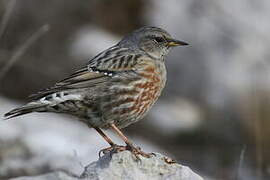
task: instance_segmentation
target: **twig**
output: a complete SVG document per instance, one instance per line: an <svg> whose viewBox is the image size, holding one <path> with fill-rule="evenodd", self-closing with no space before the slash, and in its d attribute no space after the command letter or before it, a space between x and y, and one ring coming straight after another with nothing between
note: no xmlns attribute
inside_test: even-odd
<svg viewBox="0 0 270 180"><path fill-rule="evenodd" d="M50 26L47 24L45 24L38 30L34 33L20 46L18 48L7 63L0 71L0 81L4 76L10 69L18 60L32 44L37 41L37 40L49 30Z"/></svg>
<svg viewBox="0 0 270 180"><path fill-rule="evenodd" d="M16 0L9 0L8 4L7 5L6 10L1 21L0 28L0 41L1 39L1 38L6 28L12 12L15 6L16 2Z"/></svg>
<svg viewBox="0 0 270 180"><path fill-rule="evenodd" d="M243 164L245 154L246 150L246 147L248 146L244 145L241 151L239 159L238 167L236 180L239 180L241 177L241 171Z"/></svg>

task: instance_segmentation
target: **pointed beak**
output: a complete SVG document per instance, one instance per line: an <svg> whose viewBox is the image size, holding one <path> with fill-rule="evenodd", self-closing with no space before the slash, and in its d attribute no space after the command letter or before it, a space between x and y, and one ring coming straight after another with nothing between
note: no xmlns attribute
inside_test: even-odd
<svg viewBox="0 0 270 180"><path fill-rule="evenodd" d="M169 47L177 46L181 46L190 45L188 43L174 39L168 39L170 40L166 40L168 41L167 44Z"/></svg>

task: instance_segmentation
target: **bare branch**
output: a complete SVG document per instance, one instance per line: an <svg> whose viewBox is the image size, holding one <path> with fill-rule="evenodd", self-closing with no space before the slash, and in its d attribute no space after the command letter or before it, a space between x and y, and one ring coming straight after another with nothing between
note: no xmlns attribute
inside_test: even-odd
<svg viewBox="0 0 270 180"><path fill-rule="evenodd" d="M241 170L243 166L243 163L246 150L247 146L248 145L244 145L241 151L239 159L238 167L237 171L237 175L236 180L242 179L241 178Z"/></svg>
<svg viewBox="0 0 270 180"><path fill-rule="evenodd" d="M0 71L0 81L4 76L10 69L18 60L26 51L30 46L34 43L43 35L49 30L50 26L47 24L45 24L38 30L29 37L22 45L18 47L14 54L11 56L10 61L9 59L7 63Z"/></svg>
<svg viewBox="0 0 270 180"><path fill-rule="evenodd" d="M16 2L16 0L9 0L8 4L7 5L6 10L1 21L0 28L0 40L6 28L12 12L15 6Z"/></svg>

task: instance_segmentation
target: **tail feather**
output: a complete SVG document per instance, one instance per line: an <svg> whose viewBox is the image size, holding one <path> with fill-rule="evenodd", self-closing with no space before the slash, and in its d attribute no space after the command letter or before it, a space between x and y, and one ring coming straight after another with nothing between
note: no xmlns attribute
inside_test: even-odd
<svg viewBox="0 0 270 180"><path fill-rule="evenodd" d="M14 109L5 114L4 115L4 116L6 120L11 118L19 116L33 112L35 112L42 111L43 107L47 106L46 104L30 103L27 104L21 107L17 108Z"/></svg>
<svg viewBox="0 0 270 180"><path fill-rule="evenodd" d="M8 119L26 114L33 112L43 112L47 111L52 112L61 112L61 108L60 107L60 111L55 108L59 108L58 105L61 104L63 105L63 103L71 101L77 101L81 99L81 95L79 94L66 92L59 92L47 95L43 97L40 98L42 99L35 100L21 107L17 108L14 109L4 115L5 119ZM68 106L65 108L69 108Z"/></svg>

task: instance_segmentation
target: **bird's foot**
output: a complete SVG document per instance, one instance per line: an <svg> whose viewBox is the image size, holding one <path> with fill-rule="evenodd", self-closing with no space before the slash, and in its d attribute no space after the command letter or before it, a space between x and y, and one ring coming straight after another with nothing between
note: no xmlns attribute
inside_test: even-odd
<svg viewBox="0 0 270 180"><path fill-rule="evenodd" d="M99 151L99 156L100 158L103 153L104 155L109 153L111 154L127 150L129 151L135 156L136 160L141 160L139 156L140 155L144 157L149 158L153 155L155 156L155 154L153 153L147 153L142 151L140 147L135 147L134 145L130 144L129 144L125 146L117 145L115 144L110 147L106 148L105 148Z"/></svg>
<svg viewBox="0 0 270 180"><path fill-rule="evenodd" d="M153 154L155 157L155 154L153 153L147 153L142 151L140 147L135 147L134 145L130 144L129 143L126 147L126 150L128 150L134 155L137 160L140 160L139 155L144 156L142 157L150 158Z"/></svg>
<svg viewBox="0 0 270 180"><path fill-rule="evenodd" d="M111 146L103 149L99 151L99 156L100 158L103 153L104 155L108 153L113 153L120 152L126 150L126 146L122 146L115 144Z"/></svg>

